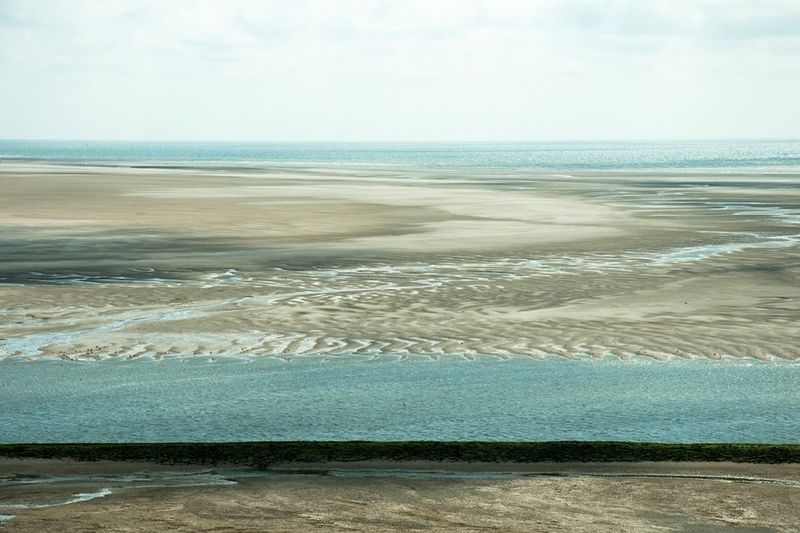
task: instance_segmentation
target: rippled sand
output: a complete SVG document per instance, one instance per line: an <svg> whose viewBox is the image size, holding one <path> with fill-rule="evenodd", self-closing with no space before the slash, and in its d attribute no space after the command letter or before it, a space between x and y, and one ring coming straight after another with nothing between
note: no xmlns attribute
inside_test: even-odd
<svg viewBox="0 0 800 533"><path fill-rule="evenodd" d="M457 174L376 170L273 169L244 172L223 172L3 165L0 175L0 357L129 358L180 355L281 356L364 354L379 357L548 357L719 357L798 358L800 342L800 175L692 174L583 174L568 177L530 174Z"/></svg>
<svg viewBox="0 0 800 533"><path fill-rule="evenodd" d="M307 531L311 529L362 531L456 530L551 531L796 531L800 501L800 474L796 465L749 465L722 463L500 464L415 463L407 464L312 465L316 472L287 474L200 470L192 466L176 467L130 463L85 463L0 459L0 517L9 531ZM344 468L321 476L319 468Z"/></svg>

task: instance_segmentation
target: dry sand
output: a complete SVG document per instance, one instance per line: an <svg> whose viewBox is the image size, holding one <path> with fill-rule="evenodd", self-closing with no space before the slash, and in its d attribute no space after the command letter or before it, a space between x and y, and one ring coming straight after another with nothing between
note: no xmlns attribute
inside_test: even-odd
<svg viewBox="0 0 800 533"><path fill-rule="evenodd" d="M0 175L0 279L0 357L127 358L202 355L281 356L360 354L443 357L645 356L654 357L798 357L800 303L800 177L793 175L591 174L571 176L466 174L461 176L364 170L275 169L249 173L3 165Z"/></svg>
<svg viewBox="0 0 800 533"><path fill-rule="evenodd" d="M1 528L11 531L305 531L312 529L372 531L441 530L570 531L796 531L800 518L800 465L760 465L719 463L500 464L384 463L278 465L287 468L350 469L349 474L339 471L336 475L272 473L268 476L253 476L251 471L230 471L219 476L236 482L228 485L207 485L220 481L208 472L188 466L170 467L137 463L80 463L56 461L0 459L0 503L52 504L74 499L76 494L95 494L110 488L109 495L77 503L39 508L0 509L0 513L16 515ZM54 476L107 476L103 478L65 480L60 482L19 484L22 480ZM475 472L551 473L559 475L497 475L475 476ZM137 474L137 481L122 481L119 476ZM185 486L162 486L182 478ZM428 471L427 475L398 473Z"/></svg>

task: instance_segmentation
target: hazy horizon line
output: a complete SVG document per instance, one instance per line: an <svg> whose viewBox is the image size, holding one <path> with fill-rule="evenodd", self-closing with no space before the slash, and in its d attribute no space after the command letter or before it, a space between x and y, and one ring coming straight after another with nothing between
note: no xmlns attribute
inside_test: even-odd
<svg viewBox="0 0 800 533"><path fill-rule="evenodd" d="M198 143L221 144L245 143L260 144L416 144L480 144L487 143L502 144L525 143L577 143L610 142L698 142L710 141L731 142L762 141L800 141L800 136L794 137L777 136L773 137L661 137L633 138L568 138L546 139L401 139L389 140L345 139L341 140L323 139L306 140L295 139L196 139L178 138L174 139L160 138L110 138L106 139L86 138L0 138L0 142L65 142L110 143Z"/></svg>

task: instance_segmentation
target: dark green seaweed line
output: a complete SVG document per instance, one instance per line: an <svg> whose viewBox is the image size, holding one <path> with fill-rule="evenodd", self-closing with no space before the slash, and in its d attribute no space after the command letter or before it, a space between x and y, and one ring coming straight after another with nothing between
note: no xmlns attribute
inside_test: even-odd
<svg viewBox="0 0 800 533"><path fill-rule="evenodd" d="M421 460L477 462L600 462L623 461L724 461L758 463L800 463L800 445L746 444L680 444L574 441L552 442L443 442L421 441L399 442L346 441L269 441L265 442L200 443L126 443L0 444L0 456L18 458L54 458L87 461L107 460L118 461L143 461L174 464L197 464L210 465L226 463L266 468L275 463L376 460L403 461Z"/></svg>

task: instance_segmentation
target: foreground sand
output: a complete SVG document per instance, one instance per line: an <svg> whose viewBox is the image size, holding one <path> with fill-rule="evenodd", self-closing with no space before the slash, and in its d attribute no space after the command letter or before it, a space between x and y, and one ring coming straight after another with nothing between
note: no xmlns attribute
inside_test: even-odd
<svg viewBox="0 0 800 533"><path fill-rule="evenodd" d="M263 169L250 173L2 165L0 205L0 358L55 357L80 360L201 355L280 356L357 354L430 357L603 356L797 358L800 341L796 320L800 313L800 176L675 173L614 175L597 173L571 176L420 173L338 169Z"/></svg>
<svg viewBox="0 0 800 533"><path fill-rule="evenodd" d="M362 463L277 465L294 473L274 473L267 477L254 477L246 471L227 471L222 477L236 484L208 485L220 480L191 466L174 467L133 463L81 463L57 461L0 459L0 503L55 503L110 487L110 495L78 503L34 509L0 509L0 513L17 515L2 526L9 531L306 531L310 529L373 531L418 530L593 531L795 531L800 518L800 465L764 465L721 463L662 463L544 464ZM12 474L19 481L25 476L108 476L100 479L9 486ZM549 473L558 475L477 476L475 472ZM170 471L185 484L198 486L163 486ZM118 476L139 473L138 482L122 482ZM338 469L335 475L320 475L323 469ZM628 474L620 477L593 477L611 474ZM425 475L407 473L427 471Z"/></svg>

